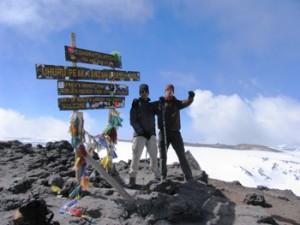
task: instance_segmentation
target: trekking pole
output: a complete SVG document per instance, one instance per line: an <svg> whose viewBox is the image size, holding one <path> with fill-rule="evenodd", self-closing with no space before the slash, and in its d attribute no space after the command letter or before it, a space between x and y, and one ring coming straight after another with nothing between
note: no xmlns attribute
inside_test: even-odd
<svg viewBox="0 0 300 225"><path fill-rule="evenodd" d="M166 129L165 114L165 109L164 98L162 97L160 98L161 106L162 114L163 130L164 145L165 149L165 153L167 154L167 142ZM160 166L162 163L162 159L160 155Z"/></svg>
<svg viewBox="0 0 300 225"><path fill-rule="evenodd" d="M147 166L146 162L147 164L147 151L146 149L145 157L144 168L143 177L143 181L142 190L144 190L144 185L145 177Z"/></svg>

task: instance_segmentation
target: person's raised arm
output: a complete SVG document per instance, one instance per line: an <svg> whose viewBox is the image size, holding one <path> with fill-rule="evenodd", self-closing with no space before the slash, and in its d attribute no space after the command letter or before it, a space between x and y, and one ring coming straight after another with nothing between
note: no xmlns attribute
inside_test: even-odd
<svg viewBox="0 0 300 225"><path fill-rule="evenodd" d="M188 94L188 98L184 100L181 101L181 105L180 109L184 108L189 106L193 103L195 95L194 91L189 91Z"/></svg>

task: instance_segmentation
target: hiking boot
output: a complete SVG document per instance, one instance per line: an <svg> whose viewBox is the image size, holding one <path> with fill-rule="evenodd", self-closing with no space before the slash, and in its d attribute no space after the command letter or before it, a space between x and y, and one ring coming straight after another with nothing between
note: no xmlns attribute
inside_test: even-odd
<svg viewBox="0 0 300 225"><path fill-rule="evenodd" d="M134 188L136 185L136 177L131 177L130 176L129 181L128 187L130 188Z"/></svg>

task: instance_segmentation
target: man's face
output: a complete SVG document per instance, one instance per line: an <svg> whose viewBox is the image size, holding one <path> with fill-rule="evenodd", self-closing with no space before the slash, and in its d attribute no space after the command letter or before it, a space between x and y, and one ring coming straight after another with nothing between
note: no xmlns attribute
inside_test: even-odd
<svg viewBox="0 0 300 225"><path fill-rule="evenodd" d="M174 89L166 89L165 94L166 92L166 96L171 97L172 97L174 93L173 90Z"/></svg>
<svg viewBox="0 0 300 225"><path fill-rule="evenodd" d="M140 92L140 96L145 100L149 99L148 98L149 93L145 90L144 90Z"/></svg>

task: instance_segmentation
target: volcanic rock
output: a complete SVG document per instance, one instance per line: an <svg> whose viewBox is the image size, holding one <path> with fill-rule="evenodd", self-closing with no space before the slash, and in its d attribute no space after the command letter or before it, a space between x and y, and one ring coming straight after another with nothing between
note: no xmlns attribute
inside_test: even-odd
<svg viewBox="0 0 300 225"><path fill-rule="evenodd" d="M162 181L154 180L149 164L149 160L141 160L140 170L137 177L137 185L134 190L127 187L128 180L129 162L120 161L114 164L110 174L124 189L132 198L131 200L125 199L105 180L91 167L86 168L90 186L87 190L80 190L81 197L74 206L66 209L66 213L61 213L62 207L71 200L69 196L78 186L74 170L74 154L72 146L67 141L63 141L47 143L46 147L40 146L34 147L30 144L24 144L18 141L12 141L6 142L0 141L0 212L1 224L6 225L11 221L16 210L21 206L22 202L28 195L33 194L45 200L49 209L54 212L54 219L61 224L91 224L88 218L96 224L149 225L202 225L206 224L227 225L277 224L281 225L300 224L300 198L289 191L272 189L263 187L255 188L244 187L238 181L228 182L209 178L209 175L196 164L192 164L194 179L190 181L185 181L179 163L168 164L168 175L166 180ZM71 209L75 209L88 217L87 218L73 216L67 213ZM60 188L59 193L52 190L53 186ZM189 158L193 161L193 157L189 154ZM129 154L132 149L128 149Z"/></svg>

